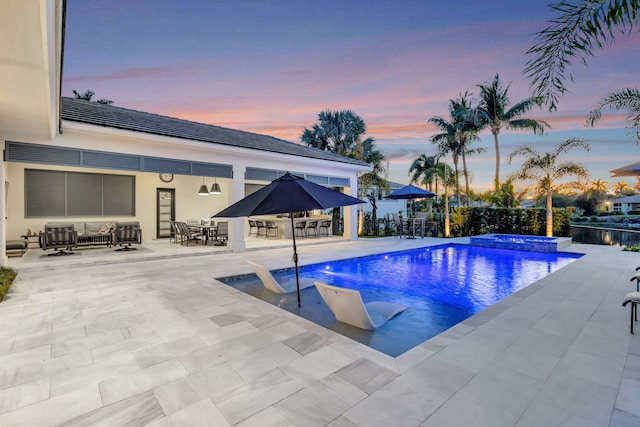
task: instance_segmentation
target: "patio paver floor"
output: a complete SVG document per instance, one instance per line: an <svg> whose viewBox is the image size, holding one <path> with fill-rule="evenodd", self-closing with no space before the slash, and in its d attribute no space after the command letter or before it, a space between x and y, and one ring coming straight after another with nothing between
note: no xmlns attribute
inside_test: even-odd
<svg viewBox="0 0 640 427"><path fill-rule="evenodd" d="M622 298L635 284L628 281L640 259L637 254L621 252L619 248L572 244L571 251L587 253L581 259L394 359L212 279L251 272L247 258L274 268L291 267L291 248L284 243L278 247L249 247L247 252L233 254L227 249L193 248L180 252L162 242L148 243L149 254L129 254L117 259L84 255L53 260L31 259L12 260L19 273L13 292L0 307L0 426L51 425L128 425L349 426L437 426L640 425L640 337L629 333L629 308L621 307ZM298 247L302 264L446 242L438 239L405 240L386 238L354 241L320 241Z"/></svg>

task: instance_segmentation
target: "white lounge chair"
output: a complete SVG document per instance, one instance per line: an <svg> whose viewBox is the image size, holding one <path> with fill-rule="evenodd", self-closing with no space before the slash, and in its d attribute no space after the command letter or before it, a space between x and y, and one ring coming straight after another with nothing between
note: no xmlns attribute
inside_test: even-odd
<svg viewBox="0 0 640 427"><path fill-rule="evenodd" d="M640 304L640 292L631 292L626 294L623 300L622 306L624 307L630 302L631 306L630 331L632 335L634 332L634 321L637 321L637 305Z"/></svg>
<svg viewBox="0 0 640 427"><path fill-rule="evenodd" d="M404 311L407 307L394 303L379 301L371 302L364 304L359 291L350 289L333 286L328 284L316 281L315 285L321 296L334 314L337 320L365 330L373 330L381 326L396 315Z"/></svg>
<svg viewBox="0 0 640 427"><path fill-rule="evenodd" d="M289 293L297 291L295 280L290 280L279 284L272 275L269 270L262 265L247 261L253 268L255 272L262 282L265 288L275 293ZM300 279L300 290L313 286L314 284L311 280L305 279Z"/></svg>

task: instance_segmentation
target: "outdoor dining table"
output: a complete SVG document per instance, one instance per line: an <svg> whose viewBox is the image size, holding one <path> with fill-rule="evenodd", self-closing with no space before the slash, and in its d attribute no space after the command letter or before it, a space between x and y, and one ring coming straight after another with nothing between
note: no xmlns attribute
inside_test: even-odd
<svg viewBox="0 0 640 427"><path fill-rule="evenodd" d="M202 243L204 245L208 245L210 238L215 241L215 235L217 230L217 226L213 225L192 224L188 224L190 228L198 228L201 232L203 236Z"/></svg>
<svg viewBox="0 0 640 427"><path fill-rule="evenodd" d="M412 239L416 239L416 230L420 230L420 235L424 238L424 226L425 218L413 217L406 219L407 233L407 237L405 238Z"/></svg>

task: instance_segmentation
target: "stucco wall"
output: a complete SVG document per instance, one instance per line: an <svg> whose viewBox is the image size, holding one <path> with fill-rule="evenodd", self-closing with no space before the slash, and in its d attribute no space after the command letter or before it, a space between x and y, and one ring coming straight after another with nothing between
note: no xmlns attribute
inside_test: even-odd
<svg viewBox="0 0 640 427"><path fill-rule="evenodd" d="M230 202L230 179L218 179L223 195L198 196L197 191L202 182L202 177L176 175L171 183L165 183L161 181L157 173L140 173L99 169L64 167L55 167L46 165L6 162L6 178L8 191L7 198L7 239L17 239L29 229L35 232L43 230L46 222L72 222L122 220L138 220L141 224L144 239L156 239L156 189L161 188L175 189L175 198L176 220L198 219L205 218L225 208ZM24 211L24 169L59 170L92 173L134 175L136 183L136 212L135 217L61 217L39 218L25 218ZM209 188L213 182L213 178L206 178L205 182Z"/></svg>

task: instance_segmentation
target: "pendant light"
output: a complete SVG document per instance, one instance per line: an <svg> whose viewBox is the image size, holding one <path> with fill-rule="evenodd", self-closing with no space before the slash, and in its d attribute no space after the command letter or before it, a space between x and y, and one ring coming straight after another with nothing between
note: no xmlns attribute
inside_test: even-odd
<svg viewBox="0 0 640 427"><path fill-rule="evenodd" d="M209 194L222 194L221 189L218 183L217 182L217 178L214 178L214 183L213 183L209 192Z"/></svg>
<svg viewBox="0 0 640 427"><path fill-rule="evenodd" d="M206 185L204 183L204 175L203 178L203 182L199 189L198 194L202 196L205 195L209 195L209 192Z"/></svg>

